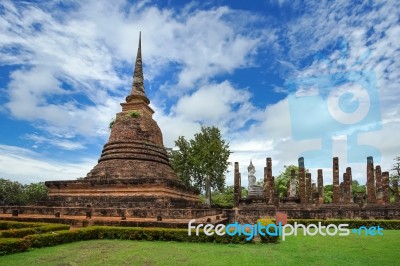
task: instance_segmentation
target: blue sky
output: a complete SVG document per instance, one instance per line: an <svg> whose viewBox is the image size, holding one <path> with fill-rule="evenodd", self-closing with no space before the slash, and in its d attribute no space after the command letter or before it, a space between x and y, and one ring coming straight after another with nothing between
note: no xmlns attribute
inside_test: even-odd
<svg viewBox="0 0 400 266"><path fill-rule="evenodd" d="M320 1L236 1L1 1L0 6L0 177L27 183L48 180L73 179L86 175L95 164L109 135L108 124L121 109L119 103L123 102L130 89L139 31L142 31L142 51L146 92L156 113L154 117L163 131L165 146L172 147L180 134L190 138L204 125L219 126L233 153L230 160L240 162L243 184L247 184L247 165L253 160L258 180L262 179L266 156L273 158L273 175L278 175L285 165L296 164L299 156L305 156L305 165L315 177L317 168L323 168L326 183L332 182L331 157L339 156L341 173L348 166L353 167L353 177L364 184L366 157L372 155L384 170L390 170L394 156L400 155L398 136L400 125L399 115L400 51L400 4L396 1ZM227 175L227 184L233 184L232 173Z"/></svg>

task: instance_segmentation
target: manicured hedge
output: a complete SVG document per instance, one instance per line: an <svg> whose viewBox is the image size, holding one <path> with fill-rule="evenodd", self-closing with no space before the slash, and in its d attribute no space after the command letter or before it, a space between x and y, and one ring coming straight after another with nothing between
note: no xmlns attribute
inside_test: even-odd
<svg viewBox="0 0 400 266"><path fill-rule="evenodd" d="M331 224L339 225L340 224L349 224L350 229L351 228L358 228L362 226L370 227L373 226L378 226L378 225L385 230L400 230L400 220L328 220L308 219L289 219L288 223L293 225L295 221L298 224L303 224L305 225L314 224L318 225L319 222L321 222L321 225L325 226Z"/></svg>
<svg viewBox="0 0 400 266"><path fill-rule="evenodd" d="M26 222L8 221L1 221L0 219L0 230L16 229L23 228L27 228L40 227L46 225L48 225L48 223L32 222Z"/></svg>
<svg viewBox="0 0 400 266"><path fill-rule="evenodd" d="M40 234L48 232L64 230L68 230L70 226L69 225L59 224L48 224L38 227L27 228L13 229L9 229L5 231L0 232L0 237L3 238L21 238L27 236L27 235Z"/></svg>
<svg viewBox="0 0 400 266"><path fill-rule="evenodd" d="M192 236L188 236L188 231L185 229L151 228L139 228L94 226L92 227L83 228L73 231L60 231L51 233L31 235L24 238L31 242L31 247L37 247L50 246L82 240L101 239L115 239L136 240L159 241L195 242L229 243L248 243L245 238L245 236L234 236L232 237L227 235L221 236L216 235L208 236L202 233L197 236L195 236L193 232Z"/></svg>
<svg viewBox="0 0 400 266"><path fill-rule="evenodd" d="M66 243L75 242L83 240L97 239L95 238L91 238L80 230L71 231L69 230L65 230L61 231L53 232L41 234L28 235L23 239L28 243L30 247L35 248L54 246Z"/></svg>
<svg viewBox="0 0 400 266"><path fill-rule="evenodd" d="M260 239L262 243L277 243L279 239L279 237L269 236L271 235L266 234L265 236L259 235ZM257 224L259 223L263 226L267 226L270 224L275 224L275 220L266 218L261 218L257 220Z"/></svg>
<svg viewBox="0 0 400 266"><path fill-rule="evenodd" d="M115 239L136 240L159 241L196 242L223 243L253 243L250 241L246 241L246 236L242 235L229 236L229 235L220 236L216 234L208 236L201 232L197 237L193 231L191 236L188 235L187 229L153 228L140 228L97 226L93 226L74 230L50 230L53 232L30 234L21 239L1 239L0 251L0 255L8 254L27 250L29 248L36 248L54 246L61 244L85 240L102 239ZM263 240L264 243L277 242L278 237L271 237ZM60 229L63 225L55 229ZM49 229L48 225L46 228Z"/></svg>
<svg viewBox="0 0 400 266"><path fill-rule="evenodd" d="M4 239L0 239L0 256L13 253L26 251L29 247L30 249L30 243L24 239L18 238L2 238Z"/></svg>

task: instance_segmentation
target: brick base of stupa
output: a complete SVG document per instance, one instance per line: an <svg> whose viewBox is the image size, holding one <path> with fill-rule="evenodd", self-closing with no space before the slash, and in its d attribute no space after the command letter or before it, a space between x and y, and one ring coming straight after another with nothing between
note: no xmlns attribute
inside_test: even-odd
<svg viewBox="0 0 400 266"><path fill-rule="evenodd" d="M166 219L193 219L222 214L222 210L208 208L200 203L198 192L186 188L180 180L152 178L146 177L147 178L121 179L89 179L58 181L49 181L45 183L49 189L47 201L39 202L37 206L20 206L2 207L2 214L12 214L13 210L25 215L51 215L55 217L90 216L105 217L147 218L156 220L157 218Z"/></svg>
<svg viewBox="0 0 400 266"><path fill-rule="evenodd" d="M87 179L63 181L48 181L45 185L49 188L48 199L43 205L55 207L101 207L130 208L140 207L153 208L177 208L196 207L200 205L199 196L195 191L187 189L180 180L168 179L164 179L145 177L147 178L117 179Z"/></svg>

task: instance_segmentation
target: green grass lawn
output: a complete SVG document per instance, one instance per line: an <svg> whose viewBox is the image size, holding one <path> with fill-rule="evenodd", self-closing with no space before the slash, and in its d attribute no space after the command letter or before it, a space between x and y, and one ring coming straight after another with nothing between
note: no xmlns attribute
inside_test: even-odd
<svg viewBox="0 0 400 266"><path fill-rule="evenodd" d="M359 236L350 234L346 237L299 236L295 237L291 236L277 244L223 244L147 241L111 240L103 240L83 241L52 247L36 249L23 253L8 255L0 257L0 265L137 265L380 265L400 265L400 231L394 231L384 230L384 236Z"/></svg>

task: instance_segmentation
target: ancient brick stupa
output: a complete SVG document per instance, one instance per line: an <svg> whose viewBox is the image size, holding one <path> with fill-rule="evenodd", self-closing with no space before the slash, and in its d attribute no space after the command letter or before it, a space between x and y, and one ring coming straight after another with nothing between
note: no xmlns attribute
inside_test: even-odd
<svg viewBox="0 0 400 266"><path fill-rule="evenodd" d="M131 92L126 98L126 102L122 103L122 111L117 114L112 126L109 140L104 146L102 153L97 165L82 180L58 181L49 181L45 183L49 189L47 206L106 208L134 208L142 210L142 214L134 213L130 215L146 217L154 216L143 212L143 210L148 210L175 208L185 208L199 206L199 197L197 193L186 188L181 180L177 177L170 164L163 143L162 133L156 122L152 117L154 112L149 105L150 101L146 95L145 91L142 67L141 46L141 37L139 37L139 44L136 61ZM102 211L103 215L107 213L107 209Z"/></svg>

